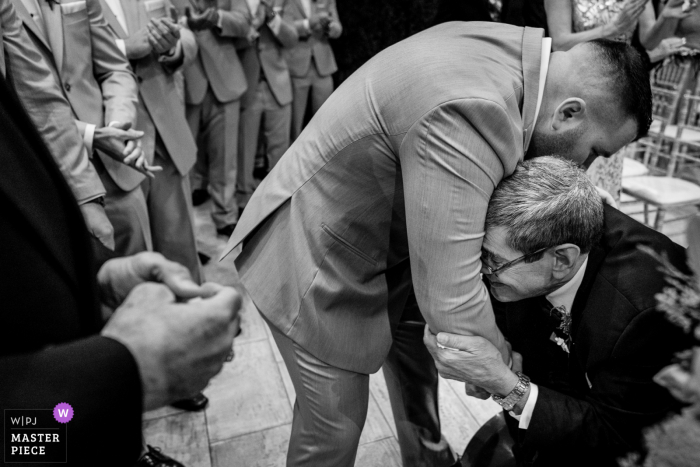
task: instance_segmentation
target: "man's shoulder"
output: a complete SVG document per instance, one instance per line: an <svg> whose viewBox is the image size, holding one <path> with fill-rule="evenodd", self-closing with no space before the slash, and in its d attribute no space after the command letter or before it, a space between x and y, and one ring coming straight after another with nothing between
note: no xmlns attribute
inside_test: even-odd
<svg viewBox="0 0 700 467"><path fill-rule="evenodd" d="M610 291L616 293L638 312L654 307L656 303L655 295L662 290L666 283L664 275L659 269L659 262L639 247L644 246L667 256L672 265L683 271L687 271L685 249L661 233L650 228L612 207L605 206L605 219L603 235L597 247L591 253L593 259L597 255L602 255L602 260L598 264L597 276Z"/></svg>

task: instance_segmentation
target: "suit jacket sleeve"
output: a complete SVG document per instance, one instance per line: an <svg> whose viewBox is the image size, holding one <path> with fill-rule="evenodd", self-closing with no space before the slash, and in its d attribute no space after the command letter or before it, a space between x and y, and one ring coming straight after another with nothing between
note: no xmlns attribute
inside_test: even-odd
<svg viewBox="0 0 700 467"><path fill-rule="evenodd" d="M193 32L186 27L182 27L180 31L180 40L182 47L183 59L181 67L184 69L194 62L197 57L198 51L198 46Z"/></svg>
<svg viewBox="0 0 700 467"><path fill-rule="evenodd" d="M441 331L465 335L479 335L491 341L507 359L508 353L503 336L497 327L488 294L480 276L480 260L486 212L491 194L505 172L500 158L511 157L523 135L515 129L507 111L500 105L485 99L460 99L438 106L413 125L403 140L399 152L403 179L410 261L415 294L421 311L434 334Z"/></svg>
<svg viewBox="0 0 700 467"><path fill-rule="evenodd" d="M69 402L72 406L76 415L70 424L69 458L75 457L75 450L82 449L93 451L95 438L112 443L121 442L134 458L139 454L133 451L139 444L139 438L141 431L142 393L140 376L136 362L126 347L110 338L94 336L66 344L54 346L34 353L0 357L0 374L11 376L3 378L0 384L0 408L21 408L51 409L59 402ZM115 419L115 404L108 401L119 402L119 416Z"/></svg>
<svg viewBox="0 0 700 467"><path fill-rule="evenodd" d="M87 5L90 24L93 60L93 72L101 87L105 112L105 124L115 121L125 123L129 122L136 127L138 94L137 84L128 62L116 44L116 38L110 29L103 15L99 0L87 0Z"/></svg>
<svg viewBox="0 0 700 467"><path fill-rule="evenodd" d="M297 45L299 36L296 28L294 25L294 20L289 9L283 8L280 16L281 24L278 33L274 34L284 48L291 48Z"/></svg>
<svg viewBox="0 0 700 467"><path fill-rule="evenodd" d="M667 390L653 382L652 377L672 360L674 352L681 348L685 339L679 329L667 322L662 314L654 308L644 311L634 318L622 333L611 356L598 369L588 371L591 387L587 394L565 394L540 385L538 398L529 427L523 433L521 440L524 444L535 449L555 446L560 449L570 446L578 449L588 447L621 454L640 448L640 429L661 421L670 411L678 409L679 403L672 398Z"/></svg>
<svg viewBox="0 0 700 467"><path fill-rule="evenodd" d="M2 22L2 33L7 69L7 77L40 133L51 148L51 153L79 203L104 195L105 189L90 161L78 130L73 122L74 117L69 104L59 88L49 67L39 52L35 48L23 27L9 0L0 0L0 14Z"/></svg>
<svg viewBox="0 0 700 467"><path fill-rule="evenodd" d="M336 0L330 0L329 4L330 14L331 19L332 23L336 25L336 33L329 36L331 39L335 39L342 35L343 27L342 29L342 24L340 21L337 9Z"/></svg>
<svg viewBox="0 0 700 467"><path fill-rule="evenodd" d="M245 1L241 2L233 2L230 0L219 0L218 4L221 17L221 28L219 34L223 37L231 37L242 38L246 37L250 29L249 15L249 10Z"/></svg>

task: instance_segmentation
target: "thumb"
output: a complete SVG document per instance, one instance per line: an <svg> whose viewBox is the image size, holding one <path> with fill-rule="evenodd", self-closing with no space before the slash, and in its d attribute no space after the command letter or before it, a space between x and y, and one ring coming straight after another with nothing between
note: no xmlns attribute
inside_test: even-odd
<svg viewBox="0 0 700 467"><path fill-rule="evenodd" d="M442 332L437 334L437 339L438 343L446 347L461 350L467 350L470 348L469 341L471 336L465 336Z"/></svg>
<svg viewBox="0 0 700 467"><path fill-rule="evenodd" d="M240 294L233 287L222 287L216 294L209 298L202 300L206 303L208 310L224 312L228 321L233 321L236 317L241 307L242 299Z"/></svg>

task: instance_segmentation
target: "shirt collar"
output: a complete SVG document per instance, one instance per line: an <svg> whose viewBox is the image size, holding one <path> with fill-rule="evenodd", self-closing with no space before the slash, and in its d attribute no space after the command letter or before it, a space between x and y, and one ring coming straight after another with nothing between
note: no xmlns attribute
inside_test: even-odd
<svg viewBox="0 0 700 467"><path fill-rule="evenodd" d="M538 96L535 111L533 130L534 132L534 126L536 125L542 101L549 65L549 61L551 50L552 39L549 37L542 38L541 64L538 91Z"/></svg>
<svg viewBox="0 0 700 467"><path fill-rule="evenodd" d="M588 257L587 256L583 263L573 278L556 290L547 295L546 298L554 307L565 306L566 311L570 312L577 292L583 280L588 261Z"/></svg>

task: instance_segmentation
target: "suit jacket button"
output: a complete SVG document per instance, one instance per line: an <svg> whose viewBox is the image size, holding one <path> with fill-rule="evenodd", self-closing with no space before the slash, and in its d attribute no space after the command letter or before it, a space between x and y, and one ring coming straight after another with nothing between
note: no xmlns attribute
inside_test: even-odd
<svg viewBox="0 0 700 467"><path fill-rule="evenodd" d="M64 87L67 92L69 92L71 88L71 85L69 83L65 83Z"/></svg>

